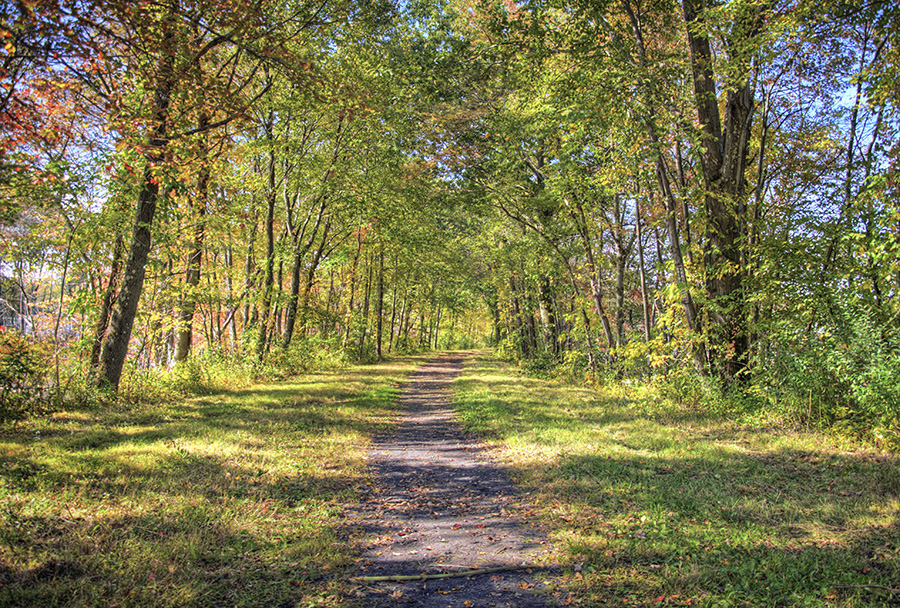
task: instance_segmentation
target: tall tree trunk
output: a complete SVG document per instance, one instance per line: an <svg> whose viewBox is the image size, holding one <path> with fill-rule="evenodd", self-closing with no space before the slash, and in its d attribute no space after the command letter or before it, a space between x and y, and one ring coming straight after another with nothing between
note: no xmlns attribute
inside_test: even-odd
<svg viewBox="0 0 900 608"><path fill-rule="evenodd" d="M521 353L524 359L530 358L532 354L531 343L529 339L519 297L517 283L511 275L509 281L510 290L512 297L511 301L513 316L515 320L515 327L519 336Z"/></svg>
<svg viewBox="0 0 900 608"><path fill-rule="evenodd" d="M138 305L143 287L147 261L152 241L152 226L160 191L158 170L166 164L165 154L168 141L168 113L174 81L174 51L171 47L174 36L170 17L163 21L163 55L158 59L153 103L153 123L145 155L145 162L138 197L130 249L125 267L121 290L111 319L110 328L105 340L100 363L100 384L117 391L127 353Z"/></svg>
<svg viewBox="0 0 900 608"><path fill-rule="evenodd" d="M546 346L554 358L558 356L559 352L558 334L557 330L555 306L553 300L551 287L548 277L542 277L539 289L539 299L542 311L541 318Z"/></svg>
<svg viewBox="0 0 900 608"><path fill-rule="evenodd" d="M643 121L654 152L657 182L665 204L666 214L666 225L670 254L675 272L675 278L681 294L681 301L688 328L695 335L692 339L692 353L695 367L699 373L706 374L706 353L702 343L699 339L701 327L697 307L691 294L681 248L677 214L677 200L672 188L668 167L662 151L663 146L658 133L653 95L654 85L643 74L640 80L641 92L647 109ZM649 63L643 36L642 25L635 12L630 0L621 0L621 5L628 15L634 37L641 66L646 69Z"/></svg>
<svg viewBox="0 0 900 608"><path fill-rule="evenodd" d="M107 331L117 293L117 288L120 278L121 264L124 253L124 240L120 233L114 242L112 263L108 280L94 332L90 362L90 369L99 371L100 365L100 358L103 344Z"/></svg>
<svg viewBox="0 0 900 608"><path fill-rule="evenodd" d="M308 239L304 239L308 223L312 213L307 217L307 221L297 235L294 244L294 257L291 275L291 290L287 305L285 328L282 345L284 349L289 348L293 336L298 309L300 305L300 290L301 274L304 258L314 244L319 233L319 229L325 215L326 205L324 196L322 196L314 225L310 231ZM326 222L319 248L309 274L313 275L326 245L330 225ZM304 294L304 300L306 300L312 285L312 280L308 275L306 283L307 288ZM305 317L306 307L306 301L300 314Z"/></svg>
<svg viewBox="0 0 900 608"><path fill-rule="evenodd" d="M642 229L643 218L639 196L636 200L636 229L639 263L639 269L642 303L642 308L644 324L644 334L645 342L649 343L651 339L650 329L652 324L648 297L647 292L647 287Z"/></svg>
<svg viewBox="0 0 900 608"><path fill-rule="evenodd" d="M485 300L491 316L492 324L491 342L490 344L493 348L499 345L501 337L501 319L499 303L495 293L485 294Z"/></svg>
<svg viewBox="0 0 900 608"><path fill-rule="evenodd" d="M274 286L273 299L274 306L269 326L270 343L274 340L277 335L283 335L282 317L283 309L282 305L284 288L283 280L284 270L284 259L279 259Z"/></svg>
<svg viewBox="0 0 900 608"><path fill-rule="evenodd" d="M265 128L270 147L268 154L267 181L268 188L267 195L267 212L265 224L266 240L266 252L264 277L262 297L260 304L260 314L256 352L257 360L262 361L268 345L268 339L269 319L271 312L274 287L275 253L274 218L276 198L276 154L274 148L274 111L270 111Z"/></svg>
<svg viewBox="0 0 900 608"><path fill-rule="evenodd" d="M187 259L185 281L185 293L181 302L174 359L177 363L186 360L190 352L193 329L193 320L197 299L197 290L201 277L201 264L204 238L205 220L207 205L210 174L204 145L204 149L200 160L201 164L197 179L197 197L190 197L193 227L193 239ZM209 118L206 113L202 113L198 122L198 128L205 129L209 123Z"/></svg>
<svg viewBox="0 0 900 608"><path fill-rule="evenodd" d="M403 332L402 337L398 339L398 345L402 345L404 349L410 348L410 335L413 319L413 313L415 301L415 294L413 294L408 301L405 315L405 319L403 319L402 328Z"/></svg>
<svg viewBox="0 0 900 608"><path fill-rule="evenodd" d="M691 56L695 102L702 139L699 152L703 173L707 222L704 256L707 292L710 300L710 335L712 363L720 377L727 382L734 381L746 367L749 348L744 294L742 282L742 228L744 212L745 175L754 109L754 97L750 74L751 58L746 49L761 30L766 4L739 7L732 26L729 43L738 55L732 59L735 81L726 92L724 125L721 119L713 67L714 60L704 21L705 0L684 0L682 4Z"/></svg>
<svg viewBox="0 0 900 608"><path fill-rule="evenodd" d="M379 245L378 275L377 282L376 309L376 356L380 361L383 357L382 348L383 319L384 313L384 244L382 239Z"/></svg>
<svg viewBox="0 0 900 608"><path fill-rule="evenodd" d="M235 317L238 308L237 303L233 301L234 296L233 281L233 274L234 262L232 245L229 237L229 241L225 250L227 300L229 303L229 309L223 326L229 330L230 339L231 343L230 348L233 352L237 345L237 325Z"/></svg>
<svg viewBox="0 0 900 608"><path fill-rule="evenodd" d="M402 298L400 312L399 310L396 338L394 338L394 334L393 323L391 331L392 344L390 348L391 352L393 352L394 348L399 348L400 344L400 339L403 331L405 315L407 310L408 292L408 274L407 278L404 282L404 293Z"/></svg>
<svg viewBox="0 0 900 608"><path fill-rule="evenodd" d="M363 308L362 313L362 329L359 342L358 351L358 357L361 361L364 356L364 351L365 341L368 331L368 320L370 309L370 302L371 294L373 269L371 260L369 260L366 278L366 283ZM365 256L368 258L371 256Z"/></svg>
<svg viewBox="0 0 900 608"><path fill-rule="evenodd" d="M248 236L244 267L245 276L244 285L244 289L242 297L243 303L242 326L242 340L245 345L249 342L250 338L248 330L255 322L255 307L252 306L251 297L255 286L257 272L255 266L254 252L255 244L258 228L258 214L256 210L256 200L251 200L251 206L254 210L253 219Z"/></svg>
<svg viewBox="0 0 900 608"><path fill-rule="evenodd" d="M595 311L600 318L609 350L614 349L615 343L610 322L603 303L603 290L602 277L595 261L591 236L588 227L586 215L580 201L575 200L575 209L572 216L576 222L588 263L589 280Z"/></svg>
<svg viewBox="0 0 900 608"><path fill-rule="evenodd" d="M433 349L438 349L439 330L441 319L443 312L442 307L440 303L438 303L433 321L431 333L431 341L433 345Z"/></svg>
<svg viewBox="0 0 900 608"><path fill-rule="evenodd" d="M331 307L335 294L334 277L335 275L334 270L329 270L329 287L328 294L326 299L323 322L322 332L325 336L330 335L334 328L334 323L330 323Z"/></svg>
<svg viewBox="0 0 900 608"><path fill-rule="evenodd" d="M419 329L418 334L417 349L421 350L425 344L426 327L425 323L426 315L424 304L419 316Z"/></svg>
<svg viewBox="0 0 900 608"><path fill-rule="evenodd" d="M356 292L357 273L363 242L362 231L357 229L357 249L353 258L350 280L350 291L346 311L346 324L343 345L343 350L347 350L351 340L354 312L354 303Z"/></svg>

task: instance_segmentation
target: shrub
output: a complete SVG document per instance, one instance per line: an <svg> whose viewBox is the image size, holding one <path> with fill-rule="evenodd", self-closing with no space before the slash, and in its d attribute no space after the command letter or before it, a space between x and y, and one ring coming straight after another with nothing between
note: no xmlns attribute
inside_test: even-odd
<svg viewBox="0 0 900 608"><path fill-rule="evenodd" d="M44 383L48 365L48 359L44 345L30 341L17 332L5 331L0 333L0 422L20 419L29 415L42 413L49 408L45 398Z"/></svg>
<svg viewBox="0 0 900 608"><path fill-rule="evenodd" d="M780 412L808 425L824 427L837 426L894 446L900 445L900 336L896 329L887 329L864 310L847 310L831 328L808 331L790 340L783 340L770 355L770 362L760 380L760 390L767 390L771 402Z"/></svg>

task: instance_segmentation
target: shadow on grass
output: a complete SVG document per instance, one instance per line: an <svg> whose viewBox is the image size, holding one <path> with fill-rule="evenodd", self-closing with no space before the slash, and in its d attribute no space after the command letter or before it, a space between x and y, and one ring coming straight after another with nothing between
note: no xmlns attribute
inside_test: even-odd
<svg viewBox="0 0 900 608"><path fill-rule="evenodd" d="M900 575L900 464L894 456L832 450L824 437L786 436L761 426L738 426L709 414L648 405L528 378L509 378L515 372L498 363L481 360L455 385L458 411L470 428L487 435L506 452L518 475L544 506L543 514L582 572L568 581L578 600L593 606L616 602L650 606L663 601L732 606L887 606Z"/></svg>
<svg viewBox="0 0 900 608"><path fill-rule="evenodd" d="M364 448L371 435L390 426L397 389L393 387L410 365L398 363L317 374L231 393L139 408L76 411L2 432L0 444L0 605L129 606L289 605L325 601L338 583L331 577L351 560L347 545L340 540L339 509L362 483L365 473Z"/></svg>
<svg viewBox="0 0 900 608"><path fill-rule="evenodd" d="M898 479L883 462L865 462L856 456L823 456L821 452L806 450L784 450L769 454L731 454L722 458L615 458L577 453L563 457L546 474L547 491L560 498L579 526L560 521L561 528L574 529L580 539L570 549L601 571L643 570L646 577L657 581L659 594L724 596L745 594L749 605L824 605L826 599L844 595L871 596L871 592L841 586L880 585L893 588L900 579L900 519L889 511L897 503ZM625 586L635 591L648 583L637 578Z"/></svg>
<svg viewBox="0 0 900 608"><path fill-rule="evenodd" d="M246 593L251 593L256 605L291 605L318 587L327 575L327 562L310 559L336 540L335 525L307 527L300 533L264 534L240 523L212 517L207 509L196 503L176 508L159 509L138 515L130 514L102 518L25 517L15 521L15 531L3 535L4 543L14 540L10 535L27 533L31 542L56 550L29 568L15 569L0 564L0 606L82 605L201 606L246 604ZM64 551L54 547L63 541L66 545Z"/></svg>

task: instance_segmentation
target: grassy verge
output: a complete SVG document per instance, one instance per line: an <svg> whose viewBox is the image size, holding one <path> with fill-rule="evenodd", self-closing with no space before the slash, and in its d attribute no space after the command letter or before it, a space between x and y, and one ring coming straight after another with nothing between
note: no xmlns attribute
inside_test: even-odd
<svg viewBox="0 0 900 608"><path fill-rule="evenodd" d="M341 504L353 499L366 474L364 452L372 434L392 424L397 382L422 359L418 357L377 365L305 375L288 381L205 397L155 405L58 412L48 419L30 421L0 432L0 606L301 606L337 604L344 591L333 575L353 559L339 531Z"/></svg>
<svg viewBox="0 0 900 608"><path fill-rule="evenodd" d="M655 400L572 388L523 376L518 371L483 354L470 361L455 385L456 405L465 425L486 437L534 498L568 569L560 587L564 603L579 606L826 606L847 607L900 605L900 595L886 590L900 588L900 458L863 449L838 438L779 429L770 421L729 421Z"/></svg>

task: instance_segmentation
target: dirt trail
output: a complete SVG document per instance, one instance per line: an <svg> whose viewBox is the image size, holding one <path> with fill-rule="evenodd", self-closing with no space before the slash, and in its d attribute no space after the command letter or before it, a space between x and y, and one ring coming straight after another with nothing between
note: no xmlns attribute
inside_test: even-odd
<svg viewBox="0 0 900 608"><path fill-rule="evenodd" d="M535 578L536 570L521 565L540 563L551 547L545 537L509 512L516 508L517 491L502 469L488 460L471 436L467 436L454 419L449 402L449 385L461 370L466 353L452 353L427 362L409 377L399 401L404 415L396 431L377 438L370 454L377 481L372 492L350 517L364 529L359 576L415 575L466 571L476 568L509 568L475 576L410 582L365 582L361 588L363 606L417 606L425 608L488 607L538 608L551 604L540 592L544 585Z"/></svg>

